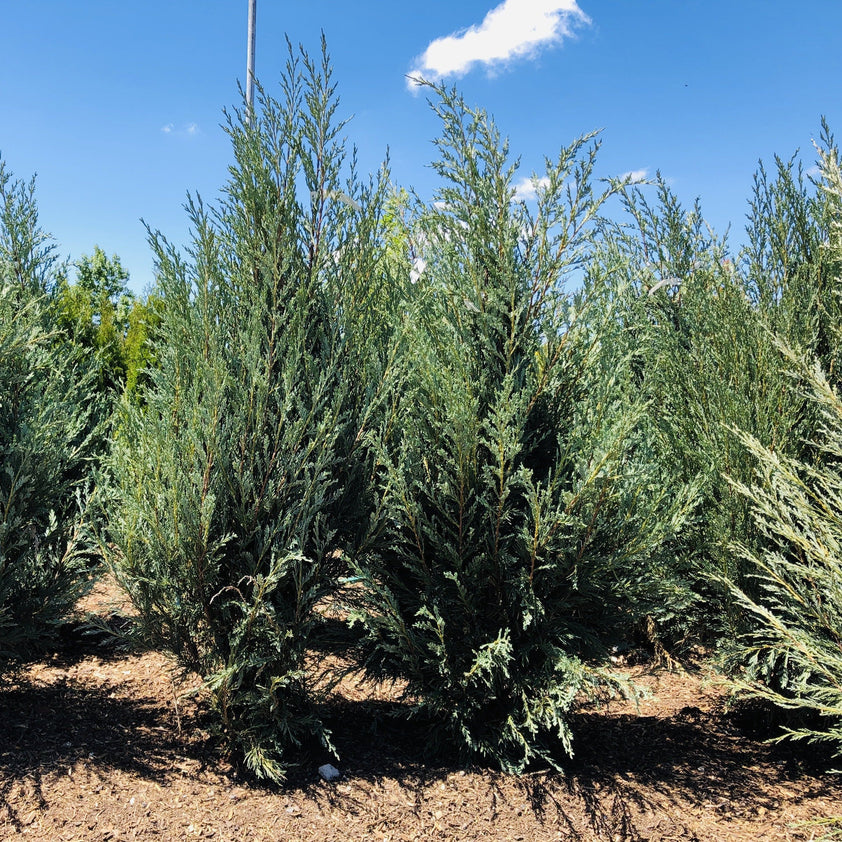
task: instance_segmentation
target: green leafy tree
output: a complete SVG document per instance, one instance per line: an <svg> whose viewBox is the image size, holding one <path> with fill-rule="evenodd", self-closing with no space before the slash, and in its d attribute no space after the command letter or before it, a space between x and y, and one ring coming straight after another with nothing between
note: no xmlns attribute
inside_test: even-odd
<svg viewBox="0 0 842 842"><path fill-rule="evenodd" d="M162 296L153 290L138 298L127 286L129 276L116 254L110 257L97 245L92 256L83 255L75 265L77 278L71 284L65 273L60 273L52 295L53 319L63 334L63 340L83 352L95 374L97 385L97 419L104 420L110 418L118 399L124 394L133 400L141 400L149 378L149 371L156 364L152 340L160 321L163 304Z"/></svg>
<svg viewBox="0 0 842 842"><path fill-rule="evenodd" d="M72 284L64 277L60 278L55 291L56 322L71 342L88 351L97 372L98 383L101 391L112 396L121 393L125 385L128 370L125 347L130 315L136 302L127 285L129 276L116 255L110 257L97 245L92 256L83 255L76 265L76 281Z"/></svg>
<svg viewBox="0 0 842 842"><path fill-rule="evenodd" d="M157 364L157 359L154 349L154 340L161 323L163 308L163 298L155 291L151 291L142 299L133 299L127 318L127 325L123 341L123 358L125 365L125 393L132 399L142 400L146 389L151 383L151 373Z"/></svg>

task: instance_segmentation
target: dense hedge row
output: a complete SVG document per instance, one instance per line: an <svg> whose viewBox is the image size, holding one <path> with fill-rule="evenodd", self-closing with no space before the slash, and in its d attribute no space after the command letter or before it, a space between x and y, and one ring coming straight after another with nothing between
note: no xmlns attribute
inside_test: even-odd
<svg viewBox="0 0 842 842"><path fill-rule="evenodd" d="M563 148L534 179L537 199L525 204L515 194L516 165L492 120L446 88L427 88L442 127L434 165L441 185L430 203L390 185L388 168L362 179L345 141L329 61L290 51L278 100L261 90L256 109L228 115L233 162L219 203L189 202L193 241L183 252L150 229L157 268L157 289L143 302L129 296L120 262L97 249L69 283L37 221L34 193L0 169L0 649L7 665L28 656L89 580L99 552L138 608L141 633L205 680L223 741L257 775L279 780L302 742L331 739L318 715L319 687L328 686L308 655L327 644L343 646L349 664L376 679L404 681L408 713L427 723L431 742L518 772L535 760L557 766L574 749L568 714L581 700L627 690L607 660L612 647L637 639L677 658L690 643L712 644L742 690L812 713L792 735L842 742L840 529L842 413L838 399L842 190L836 147L826 128L820 146L822 181L814 185L791 160L757 174L745 246L738 255L706 228L700 206L686 210L659 178L654 187L593 180L599 141L588 135ZM328 604L344 608L349 625L340 635L324 615Z"/></svg>

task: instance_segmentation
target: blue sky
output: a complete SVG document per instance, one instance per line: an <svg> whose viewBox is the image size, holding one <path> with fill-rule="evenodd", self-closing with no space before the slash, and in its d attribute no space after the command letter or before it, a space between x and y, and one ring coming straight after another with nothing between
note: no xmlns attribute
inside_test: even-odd
<svg viewBox="0 0 842 842"><path fill-rule="evenodd" d="M316 54L323 30L331 53L349 140L357 145L363 170L375 170L389 147L394 181L429 196L436 182L429 166L438 125L423 96L414 91L406 76L418 72L456 84L469 102L489 110L521 160L524 177L581 133L603 128L600 175L662 172L685 204L700 196L705 218L720 233L730 222L732 246L740 243L756 162L801 151L808 168L815 158L810 141L818 134L822 114L842 137L842 0L504 0L428 0L424 3L258 0L256 67L259 80L274 94L286 55L285 36ZM237 82L245 77L248 0L2 0L0 43L0 154L19 179L36 173L42 225L55 237L62 255L74 259L98 246L120 257L137 292L153 281L152 259L141 218L179 244L188 238L183 204L188 190L211 200L225 180L231 152L221 127L223 107L238 104Z"/></svg>

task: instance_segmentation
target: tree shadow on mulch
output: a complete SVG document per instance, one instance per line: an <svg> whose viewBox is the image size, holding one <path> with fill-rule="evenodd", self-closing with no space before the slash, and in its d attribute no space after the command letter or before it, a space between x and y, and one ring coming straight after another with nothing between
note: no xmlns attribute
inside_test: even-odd
<svg viewBox="0 0 842 842"><path fill-rule="evenodd" d="M570 812L573 802L588 816L589 831L601 838L644 839L647 833L639 825L641 813L657 813L665 804L702 806L729 816L759 806L776 810L776 786L796 783L800 800L842 790L842 781L823 774L831 765L829 752L800 744L770 746L761 740L772 735L751 728L751 714L685 708L673 715L660 717L585 711L572 716L575 756L564 762L564 773L538 768L519 779L478 767L465 785L490 795L494 809L506 810L515 797L527 802L542 824L552 822L568 829L568 839L583 838L581 816ZM185 718L183 734L167 699L116 694L114 685L60 678L47 683L18 676L0 691L0 810L15 818L10 798L15 784L25 779L40 807L47 807L49 778L84 763L100 770L115 770L165 785L186 759L193 778L209 769L232 785L277 792L280 788L249 780L226 763L202 728L204 712L200 705ZM431 787L463 772L456 749L429 754L429 725L406 716L406 706L397 701L335 697L321 710L340 758L320 747L306 747L282 789L338 810L365 813L367 792L390 781L405 789L419 811ZM112 663L126 657L125 651L82 625L68 629L48 665L68 667L92 655ZM320 764L336 763L353 788L322 785L317 771Z"/></svg>
<svg viewBox="0 0 842 842"><path fill-rule="evenodd" d="M152 781L164 781L179 759L187 757L203 766L219 763L209 744L193 735L182 734L176 715L161 698L127 697L106 681L101 687L88 680L79 682L66 675L47 682L28 676L28 668L36 664L52 669L67 670L93 657L112 671L126 661L128 644L124 636L132 620L117 614L103 618L71 621L59 627L45 657L18 664L4 672L0 704L0 816L5 812L15 823L15 812L8 798L16 785L24 780L40 808L47 807L46 782L56 774L72 774L80 764L100 770L112 770L133 774Z"/></svg>
<svg viewBox="0 0 842 842"><path fill-rule="evenodd" d="M8 798L16 782L26 781L40 807L48 806L44 783L55 773L71 773L80 764L126 772L152 780L163 781L177 758L191 748L162 717L163 710L155 700L116 698L106 687L101 690L85 686L74 686L62 680L50 685L22 681L0 693L0 774L0 814L6 812L14 819L14 810ZM193 754L204 763L215 762L201 744L193 745Z"/></svg>
<svg viewBox="0 0 842 842"><path fill-rule="evenodd" d="M761 808L771 813L780 807L779 786L793 785L800 791L795 803L837 792L842 799L842 781L825 775L831 764L831 753L801 744L768 745L728 711L705 712L690 706L669 717L584 713L573 715L575 757L565 760L563 772L538 768L517 779L487 768L473 785L491 793L493 805L511 805L513 790L519 792L541 823L566 827L570 839L589 838L594 831L599 838L632 840L649 838L638 825L641 815L663 815L664 805L673 805L677 816L691 804L729 816L749 815ZM392 779L415 794L417 810L430 786L462 771L455 751L430 757L423 750L429 735L422 722L403 719L397 703L343 700L334 705L330 719L345 779L376 785ZM362 795L343 794L335 789L308 787L306 776L288 783L314 799L344 810L363 809ZM588 816L588 830L582 830L581 810ZM579 806L569 814L571 803Z"/></svg>
<svg viewBox="0 0 842 842"><path fill-rule="evenodd" d="M775 731L762 731L733 713L721 711L705 712L693 707L687 707L668 717L584 713L573 716L575 756L566 762L564 774L529 774L517 781L536 814L543 815L551 811L556 818L564 818L564 805L558 796L565 794L580 799L589 814L592 829L608 838L643 839L635 827L634 814L657 811L660 804L695 805L730 816L748 814L761 808L771 813L780 807L779 786L796 785L799 791L796 803L837 792L842 799L842 780L827 774L832 765L832 751L800 743L768 744ZM787 796L792 801L792 786Z"/></svg>

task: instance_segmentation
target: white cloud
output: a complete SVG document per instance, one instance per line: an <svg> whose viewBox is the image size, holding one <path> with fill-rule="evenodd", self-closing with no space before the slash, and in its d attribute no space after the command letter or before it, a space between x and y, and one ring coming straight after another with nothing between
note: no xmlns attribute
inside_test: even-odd
<svg viewBox="0 0 842 842"><path fill-rule="evenodd" d="M644 182L649 176L648 170L644 168L642 169L628 171L621 176L621 180L625 180L628 179L631 184Z"/></svg>
<svg viewBox="0 0 842 842"><path fill-rule="evenodd" d="M185 136L188 137L195 136L201 132L200 127L194 122L190 122L178 127L173 123L169 123L161 127L161 132L167 135Z"/></svg>
<svg viewBox="0 0 842 842"><path fill-rule="evenodd" d="M578 23L588 24L591 20L579 9L576 0L505 0L487 13L482 23L433 41L418 59L408 78L409 87L414 89L419 78L438 80L447 76L462 76L478 64L492 67L512 59L532 57L543 46L559 44L563 39L571 36L573 26Z"/></svg>
<svg viewBox="0 0 842 842"><path fill-rule="evenodd" d="M515 200L522 201L527 201L536 199L538 189L545 188L549 185L549 178L545 177L538 178L534 177L525 177L515 185Z"/></svg>

